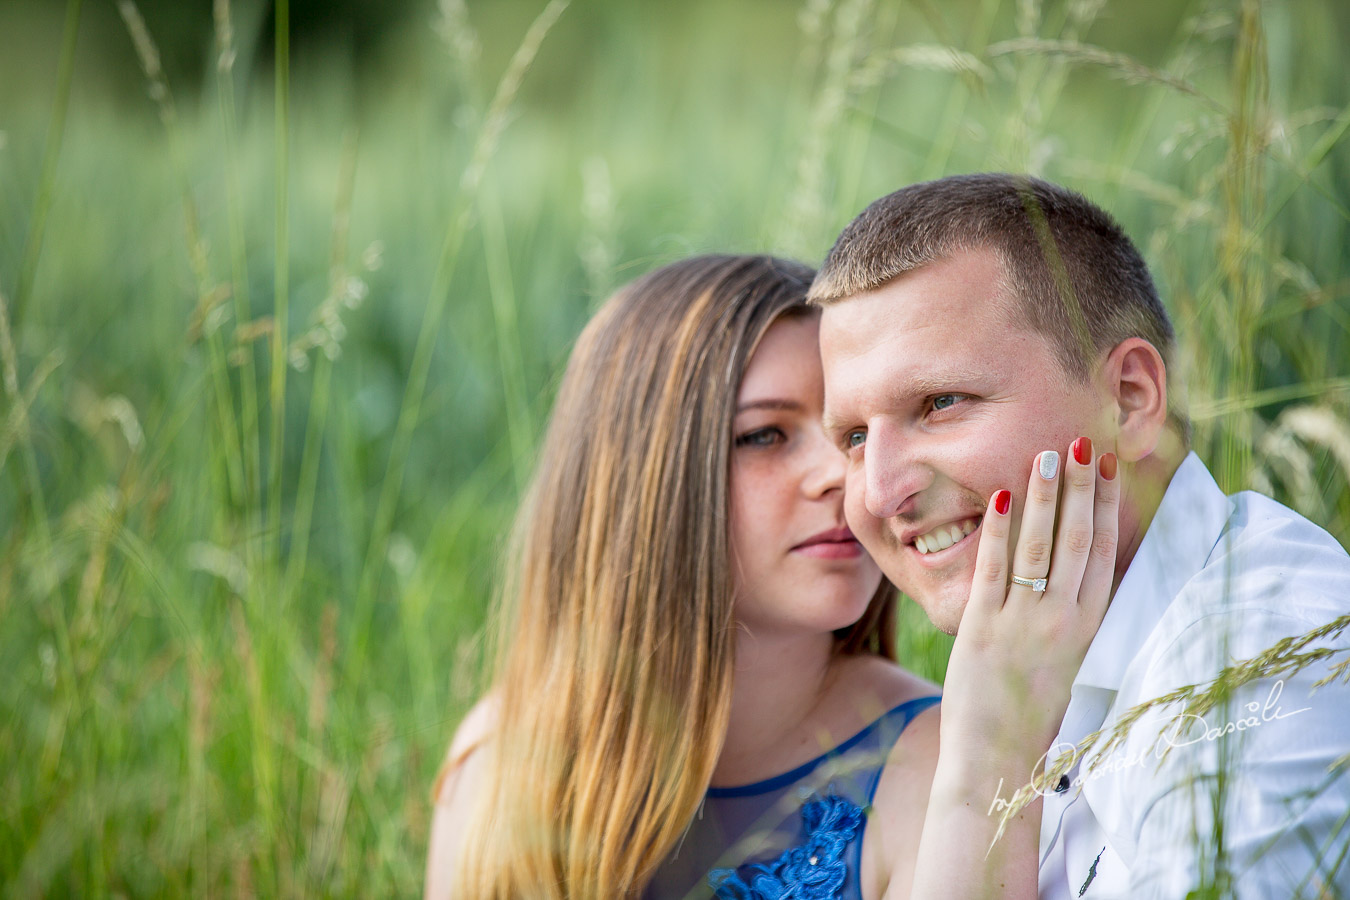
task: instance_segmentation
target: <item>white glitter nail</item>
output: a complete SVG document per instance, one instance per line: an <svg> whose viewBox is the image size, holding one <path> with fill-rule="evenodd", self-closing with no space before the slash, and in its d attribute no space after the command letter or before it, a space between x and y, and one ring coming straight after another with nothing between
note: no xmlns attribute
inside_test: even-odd
<svg viewBox="0 0 1350 900"><path fill-rule="evenodd" d="M1043 479L1050 480L1056 476L1059 464L1059 454L1055 451L1045 451L1041 454L1039 464L1039 473Z"/></svg>

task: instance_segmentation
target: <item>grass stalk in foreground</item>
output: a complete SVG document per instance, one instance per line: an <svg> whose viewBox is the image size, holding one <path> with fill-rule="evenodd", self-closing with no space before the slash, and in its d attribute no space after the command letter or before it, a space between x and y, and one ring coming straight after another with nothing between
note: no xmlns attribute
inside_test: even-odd
<svg viewBox="0 0 1350 900"><path fill-rule="evenodd" d="M234 618L235 629L248 646L245 669L250 711L251 749L255 801L264 835L276 837L267 845L259 847L254 857L265 892L283 890L290 844L280 818L277 726L272 707L279 670L280 635L274 625L281 587L279 575L283 540L282 504L289 321L289 169L290 24L288 0L277 0L275 7L274 82L274 192L273 309L270 335L268 469L262 557L266 562L249 582L250 592L242 614Z"/></svg>
<svg viewBox="0 0 1350 900"><path fill-rule="evenodd" d="M529 475L529 453L535 444L534 426L526 394L523 354L520 344L517 295L512 280L506 233L498 201L493 186L489 184L481 190L478 204L485 261L491 297L499 364L506 403L508 430L517 494L523 496Z"/></svg>
<svg viewBox="0 0 1350 900"><path fill-rule="evenodd" d="M73 78L75 55L82 0L68 0L57 77L57 85L39 179L38 188L23 254L19 278L14 300L14 320L20 324L25 320L26 309L32 290L42 249L46 223L52 200L57 166L61 152Z"/></svg>
<svg viewBox="0 0 1350 900"><path fill-rule="evenodd" d="M929 152L916 180L921 181L931 180L947 170L956 146L971 94L970 87L964 79L954 79L949 92L942 119L936 130L937 136L930 145ZM981 54L989 41L997 11L1002 4L997 0L983 0L979 12L971 26L971 34L965 46L966 51Z"/></svg>
<svg viewBox="0 0 1350 900"><path fill-rule="evenodd" d="M813 257L816 251L810 245L820 220L824 218L824 200L829 137L837 127L847 107L851 77L861 44L863 30L873 11L873 0L841 0L834 13L830 41L823 54L824 63L821 84L812 102L809 120L801 136L801 144L791 189L787 196L787 208L779 224L773 246L789 257Z"/></svg>
<svg viewBox="0 0 1350 900"><path fill-rule="evenodd" d="M270 559L279 560L282 537L281 521L285 419L285 396L287 372L286 350L289 337L289 127L289 0L277 0L275 5L274 146L275 157L274 178L275 201L274 214L275 239L274 252L274 295L269 397L270 413L267 526Z"/></svg>
<svg viewBox="0 0 1350 900"><path fill-rule="evenodd" d="M389 536L401 489L404 468L411 445L412 434L419 417L431 360L452 281L486 167L506 126L508 113L522 81L546 35L568 5L568 0L552 0L533 22L504 72L481 126L470 160L461 179L428 297L393 438L388 463L373 518L368 547L357 590L347 660L347 683L359 683L367 662L369 628L375 596L387 554Z"/></svg>
<svg viewBox="0 0 1350 900"><path fill-rule="evenodd" d="M239 176L239 156L233 69L236 54L229 0L214 0L214 11L217 45L216 79L224 164L225 192L232 283L231 290L237 326L242 326L251 321L249 274L243 210L243 200ZM239 367L241 440L243 449L245 492L244 510L261 510L261 458L255 357L250 345L238 349ZM245 565L253 565L253 542L245 541Z"/></svg>
<svg viewBox="0 0 1350 900"><path fill-rule="evenodd" d="M225 354L219 332L219 313L225 298L224 291L213 284L205 242L200 227L201 218L192 192L174 100L161 65L159 52L139 11L133 0L119 0L118 7L141 63L151 97L157 105L168 146L171 167L179 186L188 259L196 287L196 304L189 330L191 338L204 340L208 350L217 417L223 441L230 494L236 504L243 504L245 494L244 471Z"/></svg>
<svg viewBox="0 0 1350 900"><path fill-rule="evenodd" d="M174 172L180 184L189 259L199 293L192 331L206 342L224 453L229 492L236 506L244 509L246 521L253 520L258 508L248 505L249 488L228 373L228 363L216 324L225 293L213 286L199 216L188 179L176 109L150 33L132 0L120 0L119 8L134 42L164 126ZM270 711L271 683L277 640L269 621L272 615L273 567L256 565L261 555L274 562L277 554L246 553L249 575L246 614L235 623L248 630L245 681L249 692L255 803L267 834L278 834L275 748ZM273 502L279 505L284 424L285 363L278 370L274 362L272 384L272 466L270 473ZM286 251L285 217L278 219L278 307L272 330L274 347L283 341L286 300L284 286L288 275L282 256ZM279 210L285 207L285 110L282 102L279 117L278 178ZM279 870L271 853L258 853L257 859L263 884L274 885ZM278 546L280 529L279 510L268 520L273 549ZM285 84L284 72L279 65L278 82Z"/></svg>
<svg viewBox="0 0 1350 900"><path fill-rule="evenodd" d="M318 471L331 394L332 371L337 349L337 337L329 333L325 337L317 356L292 523L292 543L288 555L283 595L283 609L288 609L296 596L307 565L312 516L317 489ZM348 243L358 146L355 132L349 132L344 144L337 189L329 266L329 293L320 307L320 318L326 316L330 307L335 308L347 288ZM307 349L295 347L291 352L307 353ZM320 321L315 330L327 327L327 323Z"/></svg>
<svg viewBox="0 0 1350 900"><path fill-rule="evenodd" d="M32 388L32 399L26 398L20 387L18 372L18 354L11 330L8 305L0 290L0 380L11 404L12 428L20 448L40 553L38 587L40 592L49 596L55 592L55 579L48 568L52 550L52 541L41 482L32 441L29 411L36 396L36 388ZM70 630L63 600L57 596L57 602L50 604L62 679L58 683L65 693L69 709L77 708L80 699L76 690L76 670ZM47 730L40 771L49 778L55 768L69 718L69 711L66 717L54 717Z"/></svg>
<svg viewBox="0 0 1350 900"><path fill-rule="evenodd" d="M1238 38L1232 70L1234 106L1228 120L1230 140L1221 176L1226 217L1218 249L1219 267L1223 274L1229 316L1215 316L1216 324L1226 325L1230 360L1224 386L1231 395L1246 396L1255 389L1256 365L1253 354L1257 336L1255 330L1268 291L1264 266L1252 264L1245 250L1247 223L1263 219L1265 203L1266 134L1269 120L1268 101L1269 89L1265 36L1256 0L1244 0L1239 17ZM1215 477L1229 491L1245 488L1250 482L1254 438L1252 417L1239 415L1229 418ZM1208 307L1216 312L1224 307L1214 302Z"/></svg>

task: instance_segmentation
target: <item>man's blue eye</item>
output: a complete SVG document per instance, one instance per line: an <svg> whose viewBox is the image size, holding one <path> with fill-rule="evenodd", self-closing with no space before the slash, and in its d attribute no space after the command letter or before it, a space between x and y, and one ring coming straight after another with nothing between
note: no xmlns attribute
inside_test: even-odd
<svg viewBox="0 0 1350 900"><path fill-rule="evenodd" d="M934 410L941 410L951 407L960 397L955 394L946 394L944 395L939 395L933 399L932 406Z"/></svg>
<svg viewBox="0 0 1350 900"><path fill-rule="evenodd" d="M849 432L846 436L846 442L850 448L856 448L861 446L865 443L866 437L866 432L859 430Z"/></svg>

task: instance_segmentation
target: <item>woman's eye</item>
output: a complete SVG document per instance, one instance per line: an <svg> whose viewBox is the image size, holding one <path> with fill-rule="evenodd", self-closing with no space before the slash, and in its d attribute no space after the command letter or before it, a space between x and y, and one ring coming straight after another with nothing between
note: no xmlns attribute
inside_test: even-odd
<svg viewBox="0 0 1350 900"><path fill-rule="evenodd" d="M846 433L845 440L847 445L850 449L864 446L866 439L866 433L861 430L854 430Z"/></svg>
<svg viewBox="0 0 1350 900"><path fill-rule="evenodd" d="M933 397L932 404L932 409L936 411L942 411L952 406L960 399L960 395L954 394L944 394Z"/></svg>
<svg viewBox="0 0 1350 900"><path fill-rule="evenodd" d="M785 437L781 429L774 427L767 427L754 430L738 436L735 440L735 446L752 446L761 447L770 446L777 443Z"/></svg>

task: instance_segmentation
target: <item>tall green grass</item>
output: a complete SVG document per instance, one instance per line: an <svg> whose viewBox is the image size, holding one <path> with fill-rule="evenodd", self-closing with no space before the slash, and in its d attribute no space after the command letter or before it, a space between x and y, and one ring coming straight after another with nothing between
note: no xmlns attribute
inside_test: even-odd
<svg viewBox="0 0 1350 900"><path fill-rule="evenodd" d="M809 0L802 4L464 4L449 0L388 38L384 68L356 82L341 55L291 55L283 0L271 70L256 62L246 11L219 0L201 90L179 91L159 65L155 22L123 2L115 53L79 22L107 12L72 0L60 22L0 12L0 74L14 87L0 102L0 653L8 674L0 689L0 882L14 895L407 895L420 889L431 777L455 723L480 686L482 623L498 550L573 336L611 287L663 262L703 250L769 250L819 260L840 227L870 199L913 180L984 168L1029 171L1079 188L1114 212L1147 253L1182 336L1181 364L1200 450L1228 489L1258 486L1350 540L1350 280L1343 252L1350 243L1350 93L1340 60L1350 21L1335 1L1205 3ZM907 664L940 678L949 646L910 605L901 640ZM111 95L96 64L138 59L148 98Z"/></svg>

